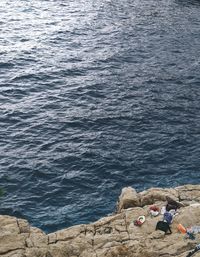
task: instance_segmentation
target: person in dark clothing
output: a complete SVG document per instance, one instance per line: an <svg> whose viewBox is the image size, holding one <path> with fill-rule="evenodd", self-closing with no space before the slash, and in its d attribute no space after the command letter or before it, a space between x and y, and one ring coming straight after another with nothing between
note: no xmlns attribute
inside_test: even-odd
<svg viewBox="0 0 200 257"><path fill-rule="evenodd" d="M171 197L167 196L166 197L167 203L166 207L166 211L168 211L168 212L173 209L176 210L184 206L183 204L172 199Z"/></svg>

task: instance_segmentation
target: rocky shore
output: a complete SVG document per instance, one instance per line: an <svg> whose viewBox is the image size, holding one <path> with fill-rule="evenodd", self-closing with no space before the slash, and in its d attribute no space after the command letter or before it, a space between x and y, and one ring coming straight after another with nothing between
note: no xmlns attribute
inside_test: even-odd
<svg viewBox="0 0 200 257"><path fill-rule="evenodd" d="M200 185L187 185L168 189L154 188L138 193L132 188L128 187L123 189L118 201L116 213L111 216L105 217L91 224L78 225L49 234L46 234L38 228L31 227L26 220L8 216L0 216L0 256L5 257L167 257L171 256L184 257L200 243L200 233L195 234L195 239L186 238L184 234L180 233L177 229L178 224L182 224L186 228L200 225ZM171 225L172 234L166 235L162 230L155 230L157 222L163 218L161 214L155 217L151 216L149 212L149 208L152 204L156 205L159 209L166 204L168 197L180 203L180 207ZM141 215L146 217L145 222L140 226L135 226L134 221ZM200 256L200 250L192 256L196 257Z"/></svg>

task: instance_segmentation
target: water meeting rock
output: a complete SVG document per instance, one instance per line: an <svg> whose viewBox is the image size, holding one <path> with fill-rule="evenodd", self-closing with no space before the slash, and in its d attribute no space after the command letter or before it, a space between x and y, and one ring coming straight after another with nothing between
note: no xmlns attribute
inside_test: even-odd
<svg viewBox="0 0 200 257"><path fill-rule="evenodd" d="M157 256L168 257L174 256L181 257L185 257L189 251L193 249L200 241L200 237L197 233L194 240L184 239L184 235L178 232L177 227L179 223L186 227L196 225L200 225L200 185L186 185L170 189L154 188L138 193L132 188L128 187L123 189L117 204L117 213L103 218L91 224L83 224L60 230L54 233L46 234L40 229L31 227L27 221L9 216L0 216L0 256L5 257L153 257ZM180 203L180 208L171 226L172 231L172 235L165 235L164 232L155 230L157 222L163 218L161 214L153 218L149 213L149 205L154 204L160 208L165 205L168 198L172 199ZM142 226L135 226L133 221L143 214L146 219ZM200 254L196 253L196 257Z"/></svg>

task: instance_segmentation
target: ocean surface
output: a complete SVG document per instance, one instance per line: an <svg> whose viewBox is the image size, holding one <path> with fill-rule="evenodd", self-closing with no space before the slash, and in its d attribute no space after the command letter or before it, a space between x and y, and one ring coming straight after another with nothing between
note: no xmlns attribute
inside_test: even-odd
<svg viewBox="0 0 200 257"><path fill-rule="evenodd" d="M135 187L138 191L153 187L169 187L189 183L200 183L200 0L194 0L27 0L13 1L1 0L0 5L0 185L7 193L0 200L0 213L26 218L33 225L41 228L48 232L77 224L91 222L114 211L117 198L125 185Z"/></svg>

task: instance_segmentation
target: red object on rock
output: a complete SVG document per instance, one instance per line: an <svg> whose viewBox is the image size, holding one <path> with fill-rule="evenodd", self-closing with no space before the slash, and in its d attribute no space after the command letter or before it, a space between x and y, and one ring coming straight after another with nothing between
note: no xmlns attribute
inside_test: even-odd
<svg viewBox="0 0 200 257"><path fill-rule="evenodd" d="M150 206L149 210L156 211L154 212L159 212L159 208L157 206L153 205L151 206Z"/></svg>

